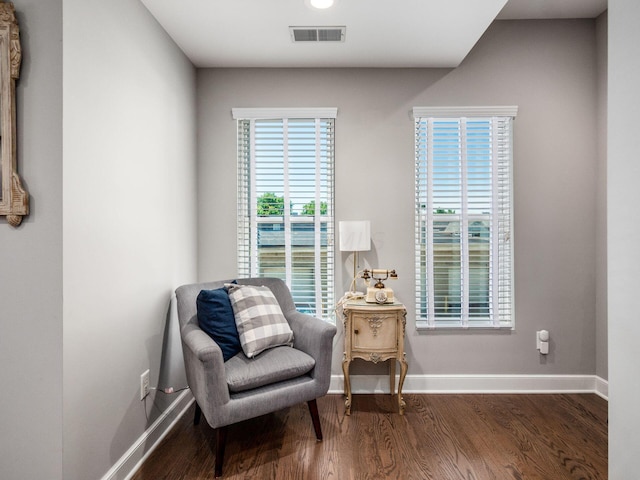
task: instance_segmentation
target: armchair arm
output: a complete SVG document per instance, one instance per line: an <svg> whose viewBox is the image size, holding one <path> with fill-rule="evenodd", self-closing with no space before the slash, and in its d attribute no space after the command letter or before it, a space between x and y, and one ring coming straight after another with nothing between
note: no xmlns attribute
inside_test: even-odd
<svg viewBox="0 0 640 480"><path fill-rule="evenodd" d="M326 388L328 389L330 378L333 343L333 339L337 331L336 326L315 317L301 313L295 310L292 310L284 313L294 333L294 347L306 353L315 359L316 363L315 367L312 373L313 378L326 384Z"/></svg>
<svg viewBox="0 0 640 480"><path fill-rule="evenodd" d="M221 350L214 340L197 326L189 322L183 329L182 336L183 352L187 377L191 391L208 420L213 417L209 411L229 402L230 398L226 378L223 358Z"/></svg>

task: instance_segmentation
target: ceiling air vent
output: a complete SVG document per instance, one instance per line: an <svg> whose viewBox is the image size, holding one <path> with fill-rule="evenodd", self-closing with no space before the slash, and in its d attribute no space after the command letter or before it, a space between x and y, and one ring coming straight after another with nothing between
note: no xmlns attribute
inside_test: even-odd
<svg viewBox="0 0 640 480"><path fill-rule="evenodd" d="M331 27L294 27L289 27L292 41L296 43L301 42L344 42L345 38L346 28L345 26Z"/></svg>

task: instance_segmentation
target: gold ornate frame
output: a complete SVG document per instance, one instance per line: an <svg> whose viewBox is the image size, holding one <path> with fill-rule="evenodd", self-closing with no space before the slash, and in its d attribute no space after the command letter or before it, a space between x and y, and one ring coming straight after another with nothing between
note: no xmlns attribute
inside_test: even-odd
<svg viewBox="0 0 640 480"><path fill-rule="evenodd" d="M20 226L23 217L29 214L29 194L22 186L20 178L17 172L16 151L16 116L15 83L19 75L21 60L21 49L18 26L13 3L0 1L0 185L0 216L6 216L8 223L14 227Z"/></svg>

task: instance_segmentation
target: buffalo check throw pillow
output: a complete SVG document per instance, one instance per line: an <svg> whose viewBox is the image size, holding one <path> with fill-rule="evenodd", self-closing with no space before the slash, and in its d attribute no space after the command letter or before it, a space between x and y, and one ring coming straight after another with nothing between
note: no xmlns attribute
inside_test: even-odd
<svg viewBox="0 0 640 480"><path fill-rule="evenodd" d="M293 346L293 332L284 316L277 300L270 289L265 286L231 285L229 289L229 297L233 310L242 349L247 357L251 358L265 350L277 346L284 345Z"/></svg>

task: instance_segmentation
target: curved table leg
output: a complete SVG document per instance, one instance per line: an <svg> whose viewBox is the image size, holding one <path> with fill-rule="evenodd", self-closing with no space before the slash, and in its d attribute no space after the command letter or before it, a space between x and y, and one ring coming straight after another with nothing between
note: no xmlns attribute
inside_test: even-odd
<svg viewBox="0 0 640 480"><path fill-rule="evenodd" d="M396 358L393 358L389 359L389 370L390 390L390 394L393 396L395 393L395 385L396 367L396 363L397 359Z"/></svg>
<svg viewBox="0 0 640 480"><path fill-rule="evenodd" d="M398 398L399 414L402 415L404 414L405 406L406 404L402 396L402 390L404 381L407 373L408 365L405 359L403 354L402 358L398 360L400 363L401 369L399 382L398 387Z"/></svg>
<svg viewBox="0 0 640 480"><path fill-rule="evenodd" d="M345 405L345 415L351 415L351 405L352 397L350 383L349 372L350 360L345 359L342 364L344 379L344 392L346 396Z"/></svg>

